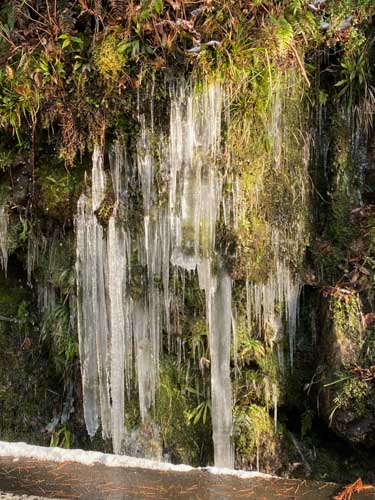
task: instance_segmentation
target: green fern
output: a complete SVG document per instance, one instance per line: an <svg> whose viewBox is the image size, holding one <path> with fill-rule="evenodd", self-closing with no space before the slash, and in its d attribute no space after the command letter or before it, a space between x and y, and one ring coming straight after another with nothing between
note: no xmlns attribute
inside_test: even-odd
<svg viewBox="0 0 375 500"><path fill-rule="evenodd" d="M68 428L64 425L59 430L52 433L50 443L50 447L58 447L62 448L69 449L71 445L71 433Z"/></svg>
<svg viewBox="0 0 375 500"><path fill-rule="evenodd" d="M198 405L188 412L187 417L189 422L193 422L193 426L197 424L201 421L205 425L208 420L208 417L211 413L211 401L208 399L203 399ZM195 395L200 398L204 398L204 395L191 387L187 387L186 390L190 393Z"/></svg>
<svg viewBox="0 0 375 500"><path fill-rule="evenodd" d="M298 14L303 11L303 9L306 3L306 0L292 0L289 2L288 9L294 16Z"/></svg>
<svg viewBox="0 0 375 500"><path fill-rule="evenodd" d="M286 52L291 45L293 41L294 37L294 33L292 25L282 16L276 20L276 43L279 50L282 54Z"/></svg>

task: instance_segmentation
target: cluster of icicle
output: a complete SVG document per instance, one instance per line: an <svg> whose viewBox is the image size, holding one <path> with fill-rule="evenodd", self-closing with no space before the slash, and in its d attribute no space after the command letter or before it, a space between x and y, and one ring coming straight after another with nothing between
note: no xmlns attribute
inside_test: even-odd
<svg viewBox="0 0 375 500"><path fill-rule="evenodd" d="M293 273L288 264L281 256L279 232L274 229L271 238L271 242L274 258L274 269L271 269L267 282L259 284L255 283L251 284L247 283L247 312L248 318L255 318L257 324L262 328L269 325L273 332L272 341L277 349L280 372L284 375L285 371L284 348L283 349L284 336L284 324L286 324L286 331L288 336L290 365L293 370L293 368L297 322L299 306L299 299L302 285L300 279Z"/></svg>
<svg viewBox="0 0 375 500"><path fill-rule="evenodd" d="M169 346L173 335L170 314L175 292L170 285L170 272L198 272L200 288L205 291L207 316L210 335L212 414L215 466L233 467L233 454L231 442L232 422L232 399L230 374L231 306L231 280L215 250L215 229L221 201L221 181L217 166L220 149L222 103L222 91L219 83L205 84L202 91L196 92L186 82L171 88L171 108L169 137L157 136L160 147L158 163L154 155L154 126L147 127L145 118L141 117L141 131L137 146L136 167L128 159L122 144L114 145L110 160L112 187L115 197L115 204L106 235L97 219L96 214L108 188L108 179L103 168L103 155L97 146L94 151L91 196L82 195L79 200L76 221L77 246L78 318L85 419L88 432L93 437L101 421L103 437L112 437L114 452L123 452L126 435L124 424L126 393L137 382L141 417L145 420L154 403L158 378L163 332L167 335ZM137 181L142 188L144 231L133 241L120 219L130 210L129 190L136 188ZM134 254L138 268L145 269L143 278L144 288L140 298L133 299L129 288ZM155 188L156 173L167 185L168 200L161 203ZM131 379L135 366L136 381Z"/></svg>
<svg viewBox="0 0 375 500"><path fill-rule="evenodd" d="M280 371L283 375L285 371L284 348L284 332L288 337L290 366L293 371L297 320L298 322L299 299L302 287L301 280L291 267L290 261L300 261L303 255L305 230L303 213L295 213L293 224L285 228L281 222L278 227L268 224L268 235L270 251L270 262L268 280L261 284L246 282L247 308L247 314L249 325L253 319L261 329L267 326L271 328L273 332L272 340L277 350ZM290 124L285 122L284 111L293 90L293 81L277 82L274 92L270 120L270 137L272 145L270 159L275 175L283 175L282 170L288 168L290 134L293 134ZM304 201L305 193L305 182L309 158L309 148L307 143L301 153L301 161L299 177L295 182L299 187L299 195ZM262 179L253 185L255 203L253 209L258 210L257 202L259 193L264 189Z"/></svg>
<svg viewBox="0 0 375 500"><path fill-rule="evenodd" d="M61 250L62 241L64 237L64 233L57 229L48 237L41 232L35 233L31 225L28 232L27 265L27 283L30 288L36 288L36 293L38 308L45 321L54 310L58 303L58 293L54 283L53 275L58 271L59 265L59 254Z"/></svg>

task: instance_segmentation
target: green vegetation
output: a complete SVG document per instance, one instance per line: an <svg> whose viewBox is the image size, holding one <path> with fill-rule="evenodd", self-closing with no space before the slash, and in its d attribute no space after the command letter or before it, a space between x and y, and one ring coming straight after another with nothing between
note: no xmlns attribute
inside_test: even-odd
<svg viewBox="0 0 375 500"><path fill-rule="evenodd" d="M275 430L274 422L264 407L253 404L246 408L242 408L235 412L234 419L234 425L235 441L238 458L238 465L247 468L251 467L267 471L275 471L280 470L287 464L283 463L282 448L286 446L285 435L285 431L280 424Z"/></svg>
<svg viewBox="0 0 375 500"><path fill-rule="evenodd" d="M51 436L50 446L53 447L59 447L69 449L70 447L71 434L70 432L65 425L61 427L58 430L53 432Z"/></svg>
<svg viewBox="0 0 375 500"><path fill-rule="evenodd" d="M288 459L294 456L286 428L295 429L310 460L317 442L317 456L327 461L327 477L316 462L313 473L320 479L338 477L338 457L332 458L314 433L317 416L347 442L364 444L369 438L363 423L372 418L375 409L374 378L365 379L375 362L373 310L375 295L375 222L373 181L375 92L374 87L374 2L370 0L339 0L320 5L302 0L239 0L189 1L137 0L23 1L9 0L0 9L0 198L9 212L8 250L10 255L9 280L0 282L0 315L13 320L0 322L0 365L10 369L0 371L0 438L110 450L110 444L97 437L92 444L84 434L76 326L74 218L78 196L91 185L86 176L94 142L109 145L119 139L134 153L139 113L154 114L155 123L163 130L168 124L168 86L165 81L191 75L198 88L202 80L220 78L226 85L224 140L225 146L220 165L226 197L237 206L236 220L225 225L222 216L217 228L218 250L225 249L225 258L233 280L233 295L236 306L237 344L233 344L231 361L234 407L234 440L238 466L290 474ZM210 360L204 298L195 277L173 278L175 289L184 293L184 302L171 312L175 329L172 341L184 354L169 354L163 359L154 417L162 450L174 461L202 465L212 462L210 387ZM270 326L245 317L246 281L263 285L276 267L276 256L283 260L306 286L298 332L295 369L281 369L278 349L287 356L287 338L276 346ZM121 206L117 215L135 237L143 229L141 192L130 192L134 209L125 221ZM59 413L73 384L74 412L67 424L59 424L49 437L41 431ZM131 294L134 300L144 295L144 269L132 251ZM124 417L128 429L147 431L131 394ZM114 195L109 190L96 215L105 229L114 210ZM164 177L156 165L160 205L167 199ZM361 433L352 432L353 423L360 423ZM281 316L285 313L283 304L277 304ZM277 409L282 422L275 425ZM194 229L186 224L185 235Z"/></svg>
<svg viewBox="0 0 375 500"><path fill-rule="evenodd" d="M211 427L209 403L200 392L186 384L184 376L184 367L178 368L175 363L167 361L163 364L157 399L155 415L155 421L160 427L163 448L164 452L169 453L177 463L191 463L197 465L204 463L209 463L212 459ZM198 377L198 371L194 376ZM191 378L191 383L195 382Z"/></svg>

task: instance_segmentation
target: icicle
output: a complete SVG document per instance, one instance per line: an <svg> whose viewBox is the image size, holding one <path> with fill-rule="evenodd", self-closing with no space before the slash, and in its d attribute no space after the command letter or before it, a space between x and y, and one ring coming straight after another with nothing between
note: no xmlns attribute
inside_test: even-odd
<svg viewBox="0 0 375 500"><path fill-rule="evenodd" d="M97 370L96 340L95 329L93 324L92 283L90 278L92 273L91 262L91 258L89 252L89 227L91 216L91 204L85 195L82 195L78 202L76 221L76 233L77 241L76 245L77 253L76 271L77 275L78 300L77 304L78 320L78 331L81 365L83 392L83 400L85 421L88 433L91 437L95 435L99 425L99 392Z"/></svg>
<svg viewBox="0 0 375 500"><path fill-rule="evenodd" d="M137 163L139 176L141 183L143 198L143 203L145 216L149 216L150 211L152 204L152 186L154 179L154 163L151 152L151 134L145 126L145 117L141 116L141 136L137 146Z"/></svg>
<svg viewBox="0 0 375 500"><path fill-rule="evenodd" d="M113 189L115 197L115 201L116 209L121 199L121 201L127 202L127 194L126 185L128 180L127 177L129 173L130 168L128 163L126 149L121 143L117 142L112 146L109 157L110 166Z"/></svg>
<svg viewBox="0 0 375 500"><path fill-rule="evenodd" d="M146 420L148 412L154 402L155 392L155 378L154 365L152 357L152 347L151 340L148 334L148 312L144 302L141 298L134 306L133 319L133 331L136 354L136 366L138 383L139 397L139 404L142 421Z"/></svg>
<svg viewBox="0 0 375 500"><path fill-rule="evenodd" d="M247 327L250 332L251 326L251 299L250 288L250 284L248 280L246 280L246 309Z"/></svg>
<svg viewBox="0 0 375 500"><path fill-rule="evenodd" d="M32 274L34 273L35 269L39 267L47 251L48 239L41 233L35 236L30 228L28 235L28 240L27 263L27 278L28 286L32 287Z"/></svg>
<svg viewBox="0 0 375 500"><path fill-rule="evenodd" d="M95 215L92 213L88 227L90 234L88 235L89 241L90 256L92 260L91 267L92 302L93 312L93 328L95 332L96 342L99 388L100 410L102 430L102 435L105 440L111 436L111 419L109 395L109 383L107 371L107 367L109 362L109 352L110 334L108 321L106 295L106 280L108 275L107 252L107 248L104 236L103 228L97 220ZM104 196L104 192L106 183L105 174L103 170L103 157L98 151L94 150L93 161L92 211L95 207L99 208Z"/></svg>
<svg viewBox="0 0 375 500"><path fill-rule="evenodd" d="M281 374L284 375L285 373L285 366L283 345L284 335L284 327L281 315L276 313L277 312L272 312L268 318L267 317L267 322L271 328L273 333L271 340L272 344L276 345L279 367Z"/></svg>
<svg viewBox="0 0 375 500"><path fill-rule="evenodd" d="M125 408L124 394L125 382L125 334L124 301L126 278L126 252L124 235L122 229L116 225L115 218L112 216L109 221L108 230L108 286L110 302L110 321L111 331L110 366L111 408L111 427L113 443L113 449L115 453L121 453L125 434L124 422Z"/></svg>
<svg viewBox="0 0 375 500"><path fill-rule="evenodd" d="M27 280L28 286L32 286L32 281L31 281L33 270L34 272L36 262L37 260L38 248L37 241L36 243L29 232L28 239L27 261Z"/></svg>
<svg viewBox="0 0 375 500"><path fill-rule="evenodd" d="M235 370L235 374L240 371L238 365L238 335L236 318L237 314L236 309L235 312L232 312L231 317L232 332L233 340L233 354Z"/></svg>
<svg viewBox="0 0 375 500"><path fill-rule="evenodd" d="M0 206L0 262L3 270L7 275L8 255L8 210L7 205L4 204Z"/></svg>
<svg viewBox="0 0 375 500"><path fill-rule="evenodd" d="M106 178L105 173L103 169L103 155L99 146L96 143L94 146L93 158L92 179L92 209L94 213L99 207L104 198L105 194L106 186Z"/></svg>
<svg viewBox="0 0 375 500"><path fill-rule="evenodd" d="M37 285L37 294L38 308L41 313L47 315L56 307L56 292L54 287L51 283L45 282L39 282Z"/></svg>
<svg viewBox="0 0 375 500"><path fill-rule="evenodd" d="M172 229L172 264L190 272L197 268L200 288L205 291L206 301L206 313L210 334L212 411L213 433L216 466L225 467L233 467L233 455L231 442L232 422L232 402L230 372L230 350L232 317L231 300L231 280L220 265L218 277L213 271L213 263L220 260L215 254L215 230L218 217L221 197L221 181L217 173L215 159L220 147L221 131L221 89L219 83L206 85L200 95L183 86L172 94L170 137L170 164L171 168L169 192L169 204ZM185 113L182 103L186 103Z"/></svg>
<svg viewBox="0 0 375 500"><path fill-rule="evenodd" d="M222 467L233 468L234 464L234 458L231 440L232 426L232 394L230 374L230 351L231 329L231 281L229 275L222 269L220 268L217 279L217 286L215 291L212 295L210 335L211 373L212 419L214 448L215 462L215 466Z"/></svg>
<svg viewBox="0 0 375 500"><path fill-rule="evenodd" d="M107 253L102 226L97 222L94 212L100 205L104 197L106 182L103 166L103 158L98 146L95 146L93 157L92 188L92 197L91 201L83 194L78 201L78 213L76 219L77 247L77 260L76 264L78 293L78 326L84 405L85 422L90 436L94 436L99 425L99 414L101 417L103 439L111 436L111 422L109 398L109 385L107 369L109 357L109 348L110 336L107 313L106 292L106 285L105 281L108 274L107 263Z"/></svg>

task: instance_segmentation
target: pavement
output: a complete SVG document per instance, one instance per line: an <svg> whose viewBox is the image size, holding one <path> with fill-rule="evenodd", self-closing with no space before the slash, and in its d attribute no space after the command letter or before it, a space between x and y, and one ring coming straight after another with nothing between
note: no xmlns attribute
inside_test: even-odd
<svg viewBox="0 0 375 500"><path fill-rule="evenodd" d="M164 500L231 500L252 498L258 500L331 500L343 488L336 484L302 480L293 480L277 478L249 478L243 479L235 476L211 473L205 470L196 469L183 472L177 471L154 470L131 467L111 467L102 464L86 465L71 461L55 462L26 458L0 457L0 491L7 492L8 496L0 496L0 500L28 499L32 498L100 500L143 500L147 499ZM375 499L375 488L352 496L352 500Z"/></svg>

